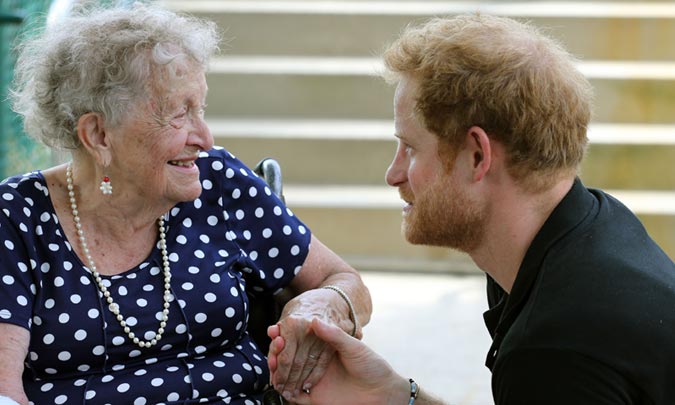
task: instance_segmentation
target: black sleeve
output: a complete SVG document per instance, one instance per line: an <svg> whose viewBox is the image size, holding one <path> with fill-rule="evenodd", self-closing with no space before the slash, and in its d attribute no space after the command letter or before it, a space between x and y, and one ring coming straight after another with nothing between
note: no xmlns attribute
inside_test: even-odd
<svg viewBox="0 0 675 405"><path fill-rule="evenodd" d="M526 349L510 353L498 361L493 373L492 386L496 405L615 405L652 404L653 402L646 399L638 388L615 370L598 361L574 352L551 349Z"/></svg>

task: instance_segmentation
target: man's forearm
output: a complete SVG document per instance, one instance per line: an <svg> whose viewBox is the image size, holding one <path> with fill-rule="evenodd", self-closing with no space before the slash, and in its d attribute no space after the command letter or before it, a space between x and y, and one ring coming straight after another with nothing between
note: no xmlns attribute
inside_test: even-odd
<svg viewBox="0 0 675 405"><path fill-rule="evenodd" d="M410 380L400 376L398 376L399 379L396 383L396 389L392 389L392 394L389 398L388 403L390 405L408 405L413 397L414 397L413 405L448 405L422 388L420 384L415 381L411 382Z"/></svg>

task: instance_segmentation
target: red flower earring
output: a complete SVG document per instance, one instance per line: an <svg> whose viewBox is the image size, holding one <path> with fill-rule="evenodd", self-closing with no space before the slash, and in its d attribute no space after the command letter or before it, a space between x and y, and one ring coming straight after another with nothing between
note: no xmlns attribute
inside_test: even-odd
<svg viewBox="0 0 675 405"><path fill-rule="evenodd" d="M102 182L101 180L100 187L99 187L101 191L104 195L108 195L112 194L113 188L112 190L112 185L108 176L104 176Z"/></svg>

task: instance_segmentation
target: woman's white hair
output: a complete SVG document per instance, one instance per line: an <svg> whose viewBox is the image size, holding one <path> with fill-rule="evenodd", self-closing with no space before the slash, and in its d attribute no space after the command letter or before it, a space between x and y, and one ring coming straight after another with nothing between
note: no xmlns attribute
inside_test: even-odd
<svg viewBox="0 0 675 405"><path fill-rule="evenodd" d="M19 52L12 89L10 95L14 111L23 116L25 132L50 147L76 149L80 144L77 134L77 123L80 116L89 112L101 112L107 125L118 126L140 101L152 94L167 75L179 75L185 65L197 66L206 71L209 59L218 50L219 36L215 23L179 14L153 6L138 4L128 8L81 8L47 28L43 33L31 36L17 47Z"/></svg>

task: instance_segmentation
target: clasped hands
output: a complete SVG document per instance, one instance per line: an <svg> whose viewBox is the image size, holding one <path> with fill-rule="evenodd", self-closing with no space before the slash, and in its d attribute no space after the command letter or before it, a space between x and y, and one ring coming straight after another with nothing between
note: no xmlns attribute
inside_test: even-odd
<svg viewBox="0 0 675 405"><path fill-rule="evenodd" d="M344 330L352 330L353 324L348 315L348 309L335 304L335 293L329 290L309 290L290 301L285 306L278 323L269 327L267 332L272 341L268 358L271 374L271 382L275 389L288 401L293 401L302 393L307 393L322 377L335 354L335 350L325 342L317 337L312 328L312 319L318 319L328 324L335 325Z"/></svg>
<svg viewBox="0 0 675 405"><path fill-rule="evenodd" d="M297 303L286 306L279 322L268 328L268 336L272 339L268 355L268 360L271 376L271 383L287 402L302 404L388 403L389 396L403 388L404 395L406 387L397 383L399 378L388 363L359 340L361 336L360 329L355 339L346 332L352 330L353 324L348 318L328 305L316 307L308 302L318 302L308 299L304 305Z"/></svg>
<svg viewBox="0 0 675 405"><path fill-rule="evenodd" d="M326 365L322 356L321 367L316 366L306 381L310 389L296 393L290 390L288 381L280 371L280 358L287 349L294 350L293 346L285 347L286 340L279 333L280 328L276 325L270 327L268 331L272 340L268 357L273 383L278 391L280 385L284 384L284 397L288 402L301 405L386 404L403 404L408 400L408 382L397 374L386 361L358 339L352 337L341 328L314 318L310 325L310 332L317 338L326 343L324 354L331 354L324 359L330 359ZM298 357L299 364L310 363L309 359L303 362L296 349L294 358ZM286 356L291 357L290 352Z"/></svg>

